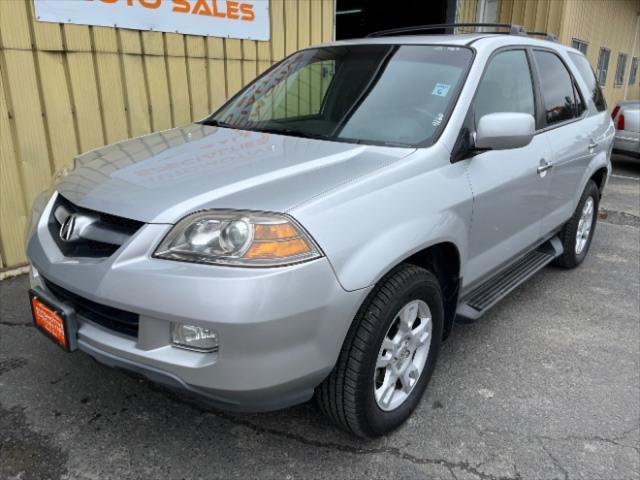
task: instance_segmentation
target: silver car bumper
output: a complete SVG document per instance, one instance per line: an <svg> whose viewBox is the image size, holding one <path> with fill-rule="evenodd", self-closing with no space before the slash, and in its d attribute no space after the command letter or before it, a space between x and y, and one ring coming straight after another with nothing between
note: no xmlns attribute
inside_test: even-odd
<svg viewBox="0 0 640 480"><path fill-rule="evenodd" d="M633 155L635 154L636 156L640 154L640 133L629 131L620 130L616 130L614 141L614 151L619 152L625 153Z"/></svg>
<svg viewBox="0 0 640 480"><path fill-rule="evenodd" d="M28 254L32 267L31 286L47 291L43 278L75 294L94 302L139 314L139 329L137 338L125 336L96 324L78 314L78 347L102 363L136 372L158 382L206 397L219 406L230 410L261 411L281 408L305 401L312 396L313 390L333 368L351 321L369 290L347 292L342 288L326 258L284 268L256 269L209 266L154 259L149 256L153 247L171 226L151 224L142 227L127 244L106 260L64 258L43 221L34 227L28 243ZM202 353L176 348L170 344L170 321L210 327L217 331L220 345L217 353ZM46 207L41 218L49 217Z"/></svg>

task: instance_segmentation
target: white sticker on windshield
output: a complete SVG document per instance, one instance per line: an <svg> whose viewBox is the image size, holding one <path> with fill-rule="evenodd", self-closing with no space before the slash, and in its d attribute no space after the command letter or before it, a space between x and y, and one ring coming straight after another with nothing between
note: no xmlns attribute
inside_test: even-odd
<svg viewBox="0 0 640 480"><path fill-rule="evenodd" d="M432 95L434 95L444 97L447 95L450 88L450 85L446 84L438 83L437 82L432 91Z"/></svg>

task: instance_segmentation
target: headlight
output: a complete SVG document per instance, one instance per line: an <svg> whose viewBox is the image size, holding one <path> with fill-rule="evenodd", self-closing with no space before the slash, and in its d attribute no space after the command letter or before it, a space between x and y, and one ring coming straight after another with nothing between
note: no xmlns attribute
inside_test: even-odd
<svg viewBox="0 0 640 480"><path fill-rule="evenodd" d="M211 210L192 214L184 218L173 227L155 251L154 257L166 259L200 263L245 266L282 266L309 260L320 257L320 251L313 241L295 221L286 215L246 211L221 211Z"/></svg>

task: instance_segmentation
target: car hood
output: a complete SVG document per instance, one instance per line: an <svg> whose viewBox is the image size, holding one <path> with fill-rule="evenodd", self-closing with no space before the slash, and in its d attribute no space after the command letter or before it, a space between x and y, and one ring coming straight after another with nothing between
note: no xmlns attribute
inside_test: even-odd
<svg viewBox="0 0 640 480"><path fill-rule="evenodd" d="M192 124L188 126L152 134L94 150L76 158L76 168L58 183L56 189L68 200L83 207L149 223L174 223L189 212L209 208L226 208L284 212L304 201L398 161L415 149L360 145Z"/></svg>

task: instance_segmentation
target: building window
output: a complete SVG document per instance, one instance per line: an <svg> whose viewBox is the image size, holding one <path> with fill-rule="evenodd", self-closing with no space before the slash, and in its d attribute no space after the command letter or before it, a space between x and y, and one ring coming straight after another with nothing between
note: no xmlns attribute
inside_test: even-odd
<svg viewBox="0 0 640 480"><path fill-rule="evenodd" d="M605 86L606 82L607 75L610 56L610 49L602 47L599 53L596 75L600 86Z"/></svg>
<svg viewBox="0 0 640 480"><path fill-rule="evenodd" d="M633 86L636 82L638 66L638 57L633 57L631 64L628 84Z"/></svg>
<svg viewBox="0 0 640 480"><path fill-rule="evenodd" d="M583 54L586 55L587 53L588 43L584 41L579 39L573 38L572 41L572 47L578 50Z"/></svg>
<svg viewBox="0 0 640 480"><path fill-rule="evenodd" d="M614 81L614 86L619 86L623 85L624 81L624 75L626 66L627 54L619 53L618 57L615 76Z"/></svg>

